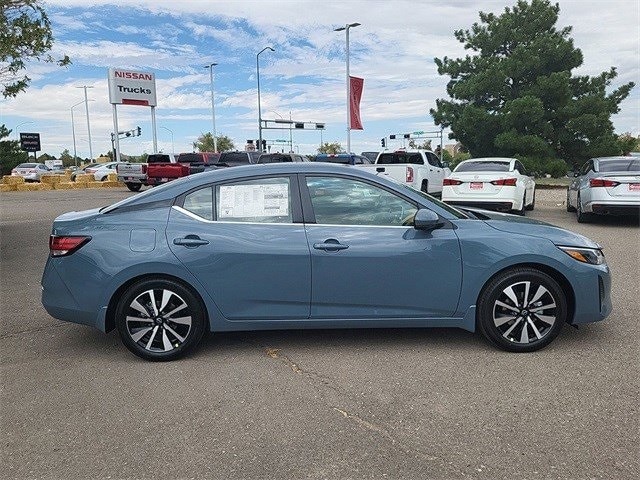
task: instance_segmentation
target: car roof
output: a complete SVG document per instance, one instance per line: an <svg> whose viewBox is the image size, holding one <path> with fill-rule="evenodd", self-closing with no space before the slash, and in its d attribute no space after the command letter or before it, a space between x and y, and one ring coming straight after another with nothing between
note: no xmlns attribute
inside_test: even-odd
<svg viewBox="0 0 640 480"><path fill-rule="evenodd" d="M481 162L509 162L518 160L514 158L502 157L482 157L480 158L474 158L465 160L461 162L460 163L460 164L464 163Z"/></svg>

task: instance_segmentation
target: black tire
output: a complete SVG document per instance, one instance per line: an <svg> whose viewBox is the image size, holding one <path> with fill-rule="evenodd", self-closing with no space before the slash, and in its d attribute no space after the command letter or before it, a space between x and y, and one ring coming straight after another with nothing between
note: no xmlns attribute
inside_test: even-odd
<svg viewBox="0 0 640 480"><path fill-rule="evenodd" d="M478 329L491 344L503 350L514 352L531 352L544 348L558 335L566 321L567 315L567 303L565 294L557 282L547 274L532 268L515 268L500 273L491 279L484 287L479 298L476 319Z"/></svg>
<svg viewBox="0 0 640 480"><path fill-rule="evenodd" d="M535 188L533 192L533 197L532 201L530 205L526 206L526 210L531 211L533 211L535 207L535 196L536 198Z"/></svg>
<svg viewBox="0 0 640 480"><path fill-rule="evenodd" d="M421 191L424 193L428 193L428 180L423 180L421 186Z"/></svg>
<svg viewBox="0 0 640 480"><path fill-rule="evenodd" d="M569 212L575 212L576 210L576 208L570 205L570 200L569 193L570 193L569 189L567 189L566 204L566 211Z"/></svg>
<svg viewBox="0 0 640 480"><path fill-rule="evenodd" d="M592 214L583 212L582 208L581 199L579 195L578 195L577 199L576 208L576 216L578 223L588 223L592 220L593 216Z"/></svg>
<svg viewBox="0 0 640 480"><path fill-rule="evenodd" d="M175 281L166 279L146 279L135 283L126 290L118 302L115 321L122 341L129 350L141 358L152 361L167 361L176 359L186 354L196 346L202 338L205 327L205 309L200 299L190 289ZM186 305L176 311L182 304Z"/></svg>
<svg viewBox="0 0 640 480"><path fill-rule="evenodd" d="M139 183L131 183L130 182L126 183L126 185L129 190L133 192L137 192L140 191L142 185Z"/></svg>

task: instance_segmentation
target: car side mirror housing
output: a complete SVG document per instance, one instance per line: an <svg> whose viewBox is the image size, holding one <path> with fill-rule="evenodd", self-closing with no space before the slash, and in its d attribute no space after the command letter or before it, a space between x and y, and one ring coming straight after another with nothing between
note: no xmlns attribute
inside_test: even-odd
<svg viewBox="0 0 640 480"><path fill-rule="evenodd" d="M427 209L419 209L416 213L414 219L414 228L427 231L434 230L443 226L445 224L436 213L431 210Z"/></svg>

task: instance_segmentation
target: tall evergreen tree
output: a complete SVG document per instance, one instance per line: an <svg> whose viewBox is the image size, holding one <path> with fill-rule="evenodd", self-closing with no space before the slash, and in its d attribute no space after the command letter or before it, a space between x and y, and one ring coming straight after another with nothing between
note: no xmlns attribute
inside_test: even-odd
<svg viewBox="0 0 640 480"><path fill-rule="evenodd" d="M631 82L606 93L617 74L615 67L597 76L572 76L572 70L583 64L583 56L570 37L571 27L556 28L560 6L545 0L519 0L513 8L507 7L502 15L480 12L480 23L474 23L470 30L457 30L454 37L473 53L457 59L435 59L439 74L450 76L446 91L452 99L438 99L431 112L436 124L452 128L451 137L463 143L473 156L534 156L540 158L560 158L576 163L593 156L622 153L610 117L619 111L619 106L635 85Z"/></svg>

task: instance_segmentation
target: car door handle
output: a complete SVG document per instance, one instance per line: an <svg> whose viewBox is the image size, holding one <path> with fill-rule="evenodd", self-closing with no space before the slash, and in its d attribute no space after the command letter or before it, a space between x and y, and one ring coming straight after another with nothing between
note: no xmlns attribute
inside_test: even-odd
<svg viewBox="0 0 640 480"><path fill-rule="evenodd" d="M209 244L209 241L202 239L196 235L187 235L186 237L180 238L176 238L172 241L174 245L179 245L187 247L195 247Z"/></svg>
<svg viewBox="0 0 640 480"><path fill-rule="evenodd" d="M313 248L318 250L331 251L335 251L344 250L350 247L340 243L335 239L329 239L321 243L317 243L313 244Z"/></svg>

